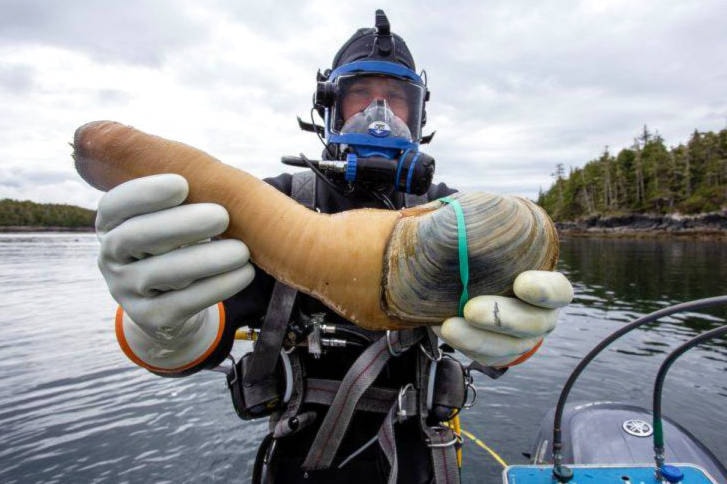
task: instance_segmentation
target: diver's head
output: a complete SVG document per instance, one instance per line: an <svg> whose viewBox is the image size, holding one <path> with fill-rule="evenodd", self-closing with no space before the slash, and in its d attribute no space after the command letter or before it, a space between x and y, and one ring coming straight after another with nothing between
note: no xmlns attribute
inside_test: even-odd
<svg viewBox="0 0 727 484"><path fill-rule="evenodd" d="M429 96L425 81L416 73L414 60L403 39L390 31L389 22L382 10L376 10L375 28L360 28L341 48L333 59L332 68L318 74L318 83L314 101L315 107L324 119L326 142L336 148L339 157L351 152L361 156L383 156L394 158L405 149L417 149L422 136L422 128L425 122L425 104Z"/></svg>

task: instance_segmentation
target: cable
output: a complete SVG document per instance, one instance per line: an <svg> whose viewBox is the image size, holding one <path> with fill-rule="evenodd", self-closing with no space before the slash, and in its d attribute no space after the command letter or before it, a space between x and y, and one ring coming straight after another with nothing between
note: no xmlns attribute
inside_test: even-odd
<svg viewBox="0 0 727 484"><path fill-rule="evenodd" d="M337 156L331 151L330 145L326 143L324 139L321 135L319 130L315 129L315 133L317 137L323 145L329 156L333 159ZM311 124L317 127L314 119L314 115L315 107L313 107L310 111Z"/></svg>
<svg viewBox="0 0 727 484"><path fill-rule="evenodd" d="M553 430L553 442L552 449L554 465L554 473L562 482L567 482L569 470L561 465L562 459L562 435L561 430L562 416L567 398L575 382L586 367L597 355L611 343L620 337L638 327L656 320L662 317L688 310L694 310L727 303L727 295L696 300L675 305L653 312L634 321L619 329L603 340L580 361L569 377L562 390L555 410ZM561 480L561 472L564 472Z"/></svg>
<svg viewBox="0 0 727 484"><path fill-rule="evenodd" d="M375 189L366 190L372 195L373 199L374 198L383 204L387 209L394 210L396 209L389 197L382 193L378 192Z"/></svg>
<svg viewBox="0 0 727 484"><path fill-rule="evenodd" d="M653 437L656 466L658 470L662 468L664 464L664 444L662 420L662 406L661 404L664 380L669 369L674 362L687 351L701 343L709 339L727 335L727 324L699 335L693 338L680 346L668 355L659 368L655 381L653 393Z"/></svg>
<svg viewBox="0 0 727 484"><path fill-rule="evenodd" d="M356 450L339 464L338 469L342 468L349 462L365 450L372 444L378 440L378 433L368 441L361 446L360 448Z"/></svg>

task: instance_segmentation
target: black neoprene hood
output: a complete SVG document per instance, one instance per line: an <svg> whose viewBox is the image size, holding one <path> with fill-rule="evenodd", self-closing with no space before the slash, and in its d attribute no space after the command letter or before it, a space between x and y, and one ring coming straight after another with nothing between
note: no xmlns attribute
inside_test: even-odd
<svg viewBox="0 0 727 484"><path fill-rule="evenodd" d="M415 63L412 55L403 39L396 34L391 33L389 22L383 10L376 10L376 28L362 28L356 31L353 35L341 48L333 59L332 69L360 60L377 60L393 62L403 65L415 72Z"/></svg>

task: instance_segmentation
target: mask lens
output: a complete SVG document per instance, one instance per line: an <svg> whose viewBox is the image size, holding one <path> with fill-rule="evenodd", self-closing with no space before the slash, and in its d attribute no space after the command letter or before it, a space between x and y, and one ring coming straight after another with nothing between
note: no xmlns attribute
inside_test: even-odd
<svg viewBox="0 0 727 484"><path fill-rule="evenodd" d="M370 109L378 101L383 101L390 113L406 126L409 134L405 137L412 141L420 139L421 120L424 98L424 88L408 80L390 76L370 75L361 75L341 76L336 80L338 93L332 113L333 117L331 128L332 132L340 134L345 124L355 115Z"/></svg>

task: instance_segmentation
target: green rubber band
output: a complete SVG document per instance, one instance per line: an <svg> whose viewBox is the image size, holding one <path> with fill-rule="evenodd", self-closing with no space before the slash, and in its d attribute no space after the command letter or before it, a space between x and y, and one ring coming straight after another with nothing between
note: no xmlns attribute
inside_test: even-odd
<svg viewBox="0 0 727 484"><path fill-rule="evenodd" d="M458 242L458 252L460 271L460 277L463 287L459 303L458 316L463 317L464 307L469 299L468 291L469 277L468 247L464 213L461 205L458 200L447 197L443 197L438 200L444 203L451 205L455 212L457 222Z"/></svg>

